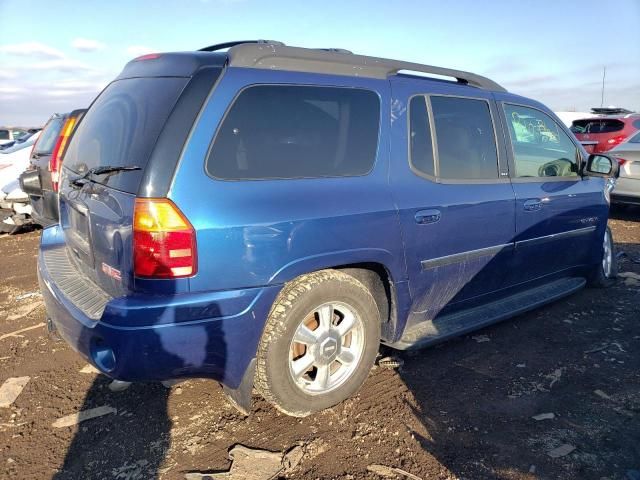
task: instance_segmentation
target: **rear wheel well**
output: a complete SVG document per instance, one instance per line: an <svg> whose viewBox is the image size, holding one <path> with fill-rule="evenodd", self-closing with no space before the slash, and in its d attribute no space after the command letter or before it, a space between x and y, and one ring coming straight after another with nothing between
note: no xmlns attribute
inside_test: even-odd
<svg viewBox="0 0 640 480"><path fill-rule="evenodd" d="M392 278L390 274L383 264L376 263L360 263L356 264L341 265L332 268L341 271L359 280L371 293L376 303L380 315L381 329L381 336L383 340L388 340L394 337L396 321L396 295Z"/></svg>

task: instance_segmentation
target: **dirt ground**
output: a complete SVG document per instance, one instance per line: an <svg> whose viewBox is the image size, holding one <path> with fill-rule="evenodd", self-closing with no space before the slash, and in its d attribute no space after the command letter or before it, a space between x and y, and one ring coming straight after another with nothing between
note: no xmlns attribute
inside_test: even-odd
<svg viewBox="0 0 640 480"><path fill-rule="evenodd" d="M287 418L256 397L252 414L245 418L226 403L221 388L213 381L193 380L166 388L157 384L138 384L118 393L110 390L107 377L79 371L87 364L62 341L49 337L44 326L45 314L39 295L22 296L38 290L35 268L39 232L0 238L0 384L10 377L29 376L30 380L11 408L0 408L0 477L22 479L182 479L188 471L213 472L229 469L228 450L235 444L281 452L303 444L301 463L280 475L294 479L339 479L384 478L367 469L374 464L398 468L415 475L395 478L446 479L624 479L628 471L640 468L640 282L622 277L608 290L587 289L547 307L432 348L400 356L405 365L397 370L376 366L358 396L334 408L303 419ZM640 258L640 209L615 213L611 223L618 249ZM69 414L99 406L111 406L115 412L68 427L56 428L51 423ZM576 450L554 459L548 453L566 443ZM619 270L640 273L640 266L622 258ZM541 413L553 413L554 418L539 421L531 418ZM6 334L34 327L10 336Z"/></svg>

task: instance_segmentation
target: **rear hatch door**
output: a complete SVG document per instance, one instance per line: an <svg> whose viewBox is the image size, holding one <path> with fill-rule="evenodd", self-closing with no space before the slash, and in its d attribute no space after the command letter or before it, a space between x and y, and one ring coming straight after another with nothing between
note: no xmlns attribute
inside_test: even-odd
<svg viewBox="0 0 640 480"><path fill-rule="evenodd" d="M144 77L119 79L111 83L100 95L85 115L73 136L64 158L60 190L60 222L64 231L67 253L77 269L112 296L120 296L133 289L132 252L132 221L134 205L150 156L173 108L190 78L184 77ZM104 167L114 167L110 173L93 173ZM118 167L132 167L136 170L117 171Z"/></svg>

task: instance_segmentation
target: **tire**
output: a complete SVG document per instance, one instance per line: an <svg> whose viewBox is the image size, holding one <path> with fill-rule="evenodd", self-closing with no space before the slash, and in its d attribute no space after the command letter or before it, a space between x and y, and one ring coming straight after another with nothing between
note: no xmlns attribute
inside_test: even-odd
<svg viewBox="0 0 640 480"><path fill-rule="evenodd" d="M300 417L331 407L354 395L368 376L378 351L380 342L380 319L375 301L368 289L358 280L347 274L334 270L323 270L302 276L285 285L272 306L258 349L255 379L255 387L264 398L284 414ZM311 362L308 370L303 368Z"/></svg>
<svg viewBox="0 0 640 480"><path fill-rule="evenodd" d="M595 267L589 279L589 286L596 288L607 288L614 284L617 276L618 270L616 250L613 240L611 231L608 226L605 231L602 247L602 261ZM611 266L607 266L607 262L605 262L605 256L609 258L608 262Z"/></svg>

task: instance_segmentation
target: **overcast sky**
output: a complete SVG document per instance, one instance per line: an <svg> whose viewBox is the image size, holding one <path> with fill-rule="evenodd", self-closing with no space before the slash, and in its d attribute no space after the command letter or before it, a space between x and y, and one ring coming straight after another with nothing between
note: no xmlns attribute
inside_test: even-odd
<svg viewBox="0 0 640 480"><path fill-rule="evenodd" d="M280 40L290 45L345 48L355 52L473 71L491 77L513 92L536 98L556 110L588 111L590 107L600 106L603 66L607 68L604 104L640 110L640 0L616 0L608 3L597 0L515 0L395 1L327 0L316 3L296 1L232 0L132 1L0 0L0 125L40 125L53 113L87 106L101 89L118 74L128 60L147 52L191 50L230 40L262 38Z"/></svg>

